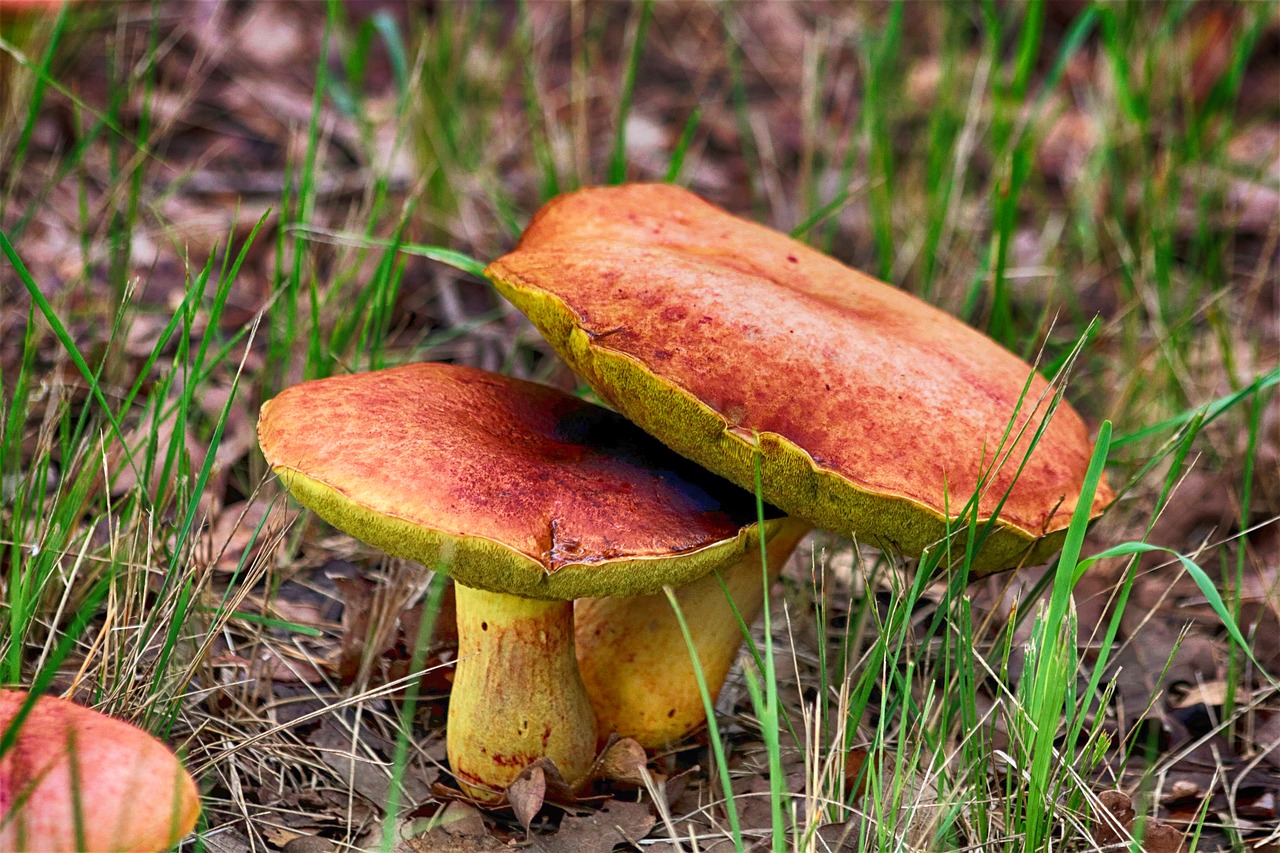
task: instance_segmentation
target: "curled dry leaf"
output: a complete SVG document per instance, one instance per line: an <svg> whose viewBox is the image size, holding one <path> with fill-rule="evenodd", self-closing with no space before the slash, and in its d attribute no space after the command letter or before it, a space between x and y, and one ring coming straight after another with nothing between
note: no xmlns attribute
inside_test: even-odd
<svg viewBox="0 0 1280 853"><path fill-rule="evenodd" d="M546 795L547 783L545 770L539 762L525 768L507 789L507 798L512 809L527 834L529 833L532 820L542 806Z"/></svg>
<svg viewBox="0 0 1280 853"><path fill-rule="evenodd" d="M644 787L646 776L653 780L663 778L658 774L650 774L646 769L648 759L644 749L638 742L630 738L623 738L612 741L600 756L592 773L594 778Z"/></svg>
<svg viewBox="0 0 1280 853"><path fill-rule="evenodd" d="M1100 847L1108 848L1117 844L1127 847L1131 838L1140 839L1143 853L1181 853L1185 848L1183 833L1170 824L1148 818L1138 821L1129 795L1119 789L1100 792L1097 799L1098 805L1094 813L1096 825L1094 832L1095 840Z"/></svg>
<svg viewBox="0 0 1280 853"><path fill-rule="evenodd" d="M1097 795L1099 807L1095 810L1096 827L1094 832L1095 840L1102 847L1121 843L1126 840L1135 817L1131 799L1125 792L1116 790L1106 790Z"/></svg>

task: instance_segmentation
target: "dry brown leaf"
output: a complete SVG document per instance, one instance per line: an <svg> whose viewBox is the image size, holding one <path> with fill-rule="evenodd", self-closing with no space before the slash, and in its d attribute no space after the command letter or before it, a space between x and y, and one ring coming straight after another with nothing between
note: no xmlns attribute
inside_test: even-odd
<svg viewBox="0 0 1280 853"><path fill-rule="evenodd" d="M169 324L169 319L157 313L141 313L133 318L125 332L122 348L125 354L134 358L146 358L155 350L164 329ZM162 351L166 353L176 347L178 336L173 334Z"/></svg>
<svg viewBox="0 0 1280 853"><path fill-rule="evenodd" d="M1037 156L1037 163L1043 173L1065 187L1071 187L1083 175L1090 155L1101 137L1101 127L1097 118L1081 110L1069 109L1060 116L1051 127L1040 146Z"/></svg>
<svg viewBox="0 0 1280 853"><path fill-rule="evenodd" d="M1203 797L1206 787L1186 778L1174 780L1166 792L1163 799L1167 802L1190 799L1197 799Z"/></svg>
<svg viewBox="0 0 1280 853"><path fill-rule="evenodd" d="M646 777L659 780L663 778L660 774L651 774L647 772L648 757L644 749L637 741L630 738L621 738L614 741L608 745L598 759L591 773L592 778L624 783L644 787Z"/></svg>
<svg viewBox="0 0 1280 853"><path fill-rule="evenodd" d="M528 835L533 818L543 805L547 789L546 775L542 763L536 763L524 769L507 789L507 799L513 811Z"/></svg>
<svg viewBox="0 0 1280 853"><path fill-rule="evenodd" d="M1098 794L1098 807L1094 813L1096 825L1094 832L1095 841L1101 846L1115 845L1127 840L1136 815L1129 795L1120 790L1107 790Z"/></svg>
<svg viewBox="0 0 1280 853"><path fill-rule="evenodd" d="M465 802L455 800L448 803L442 811L432 819L407 821L401 825L399 835L402 840L396 847L396 853L476 853L506 849L505 845L490 833L479 810ZM427 826L426 831L420 831L421 826Z"/></svg>
<svg viewBox="0 0 1280 853"><path fill-rule="evenodd" d="M379 809L388 801L391 783L389 763L373 750L369 731L357 729L354 735L351 730L335 721L335 717L325 716L316 730L308 735L307 741L320 750L320 757L354 792ZM402 802L414 804L428 800L430 796L430 785L411 771L403 774L401 780Z"/></svg>
<svg viewBox="0 0 1280 853"><path fill-rule="evenodd" d="M111 475L111 492L113 496L122 496L139 485L138 477L143 471L147 447L155 447L157 463L152 470L150 480L146 485L147 493L154 495L160 494L163 484L161 478L164 458L172 446L180 438L176 435L178 406L169 405L165 415L156 426L152 442L152 423L150 417L126 435L125 440L135 464L131 466L128 461L129 457L118 444L111 445L108 457L108 470ZM204 457L204 446L189 426L181 437L182 449L190 460L193 471L198 469Z"/></svg>
<svg viewBox="0 0 1280 853"><path fill-rule="evenodd" d="M451 835L436 831L409 837L395 847L396 853L487 853L509 849L500 840L488 835L469 836Z"/></svg>
<svg viewBox="0 0 1280 853"><path fill-rule="evenodd" d="M1228 684L1223 679L1216 679L1211 681L1201 682L1196 684L1170 701L1171 707L1180 709L1191 708L1198 706L1219 707L1223 705L1228 691ZM1241 704L1249 702L1249 691L1237 688L1234 700Z"/></svg>
<svg viewBox="0 0 1280 853"><path fill-rule="evenodd" d="M264 838L277 847L283 847L293 840L299 838L306 838L307 834L290 829L286 826L268 826L262 827L262 838Z"/></svg>
<svg viewBox="0 0 1280 853"><path fill-rule="evenodd" d="M283 501L268 501L259 499L250 502L242 501L223 507L214 518L211 526L202 533L197 553L211 562L216 570L223 572L234 571L241 563L247 547L259 548L276 541L276 537L290 526L298 514Z"/></svg>
<svg viewBox="0 0 1280 853"><path fill-rule="evenodd" d="M845 756L845 795L847 799L850 795L859 798L865 795L868 781L866 776L862 775L862 771L870 752L863 746L849 749Z"/></svg>
<svg viewBox="0 0 1280 853"><path fill-rule="evenodd" d="M250 7L242 19L238 28L235 49L237 56L266 68L287 66L301 59L305 48L301 27L287 5L278 3L267 3Z"/></svg>
<svg viewBox="0 0 1280 853"><path fill-rule="evenodd" d="M1184 848L1184 835L1173 826L1154 819L1146 818L1135 825L1135 813L1130 796L1120 790L1107 790L1098 794L1098 807L1095 811L1095 841L1102 847L1106 847L1127 844L1132 837L1141 837L1143 853L1180 853Z"/></svg>
<svg viewBox="0 0 1280 853"><path fill-rule="evenodd" d="M333 840L313 834L296 834L281 845L282 853L335 853L340 848Z"/></svg>
<svg viewBox="0 0 1280 853"><path fill-rule="evenodd" d="M1253 742L1255 747L1263 756L1263 760L1269 763L1275 768L1280 769L1280 713L1272 712L1257 726L1253 733Z"/></svg>
<svg viewBox="0 0 1280 853"><path fill-rule="evenodd" d="M253 841L246 835L234 826L220 828L218 832L210 832L202 841L205 849L211 853L242 853L253 848Z"/></svg>
<svg viewBox="0 0 1280 853"><path fill-rule="evenodd" d="M225 415L221 437L214 453L213 473L218 474L242 459L257 445L256 428L257 417L250 413L243 386L233 386L228 383L210 382L201 386L201 390L197 397L201 411L208 417L210 423L215 423ZM204 460L202 453L198 463L203 464Z"/></svg>
<svg viewBox="0 0 1280 853"><path fill-rule="evenodd" d="M657 820L652 808L648 803L609 800L597 811L582 816L566 815L555 835L535 841L534 849L564 853L610 853L620 844L636 844L645 837Z"/></svg>
<svg viewBox="0 0 1280 853"><path fill-rule="evenodd" d="M1183 833L1171 825L1155 820L1148 819L1141 831L1143 853L1182 853L1186 850L1185 839Z"/></svg>
<svg viewBox="0 0 1280 853"><path fill-rule="evenodd" d="M341 619L342 633L342 643L339 655L338 670L344 684L349 684L355 681L368 654L366 648L369 638L371 608L375 593L374 584L363 576L350 577L337 577L332 580L337 587L344 606Z"/></svg>
<svg viewBox="0 0 1280 853"><path fill-rule="evenodd" d="M252 677L274 684L324 684L330 676L322 660L308 659L285 646L273 645L264 645L250 667Z"/></svg>
<svg viewBox="0 0 1280 853"><path fill-rule="evenodd" d="M1203 102L1232 64L1244 18L1242 7L1222 4L1204 4L1196 8L1197 13L1190 16L1187 48L1192 58L1190 78L1192 96L1199 102Z"/></svg>

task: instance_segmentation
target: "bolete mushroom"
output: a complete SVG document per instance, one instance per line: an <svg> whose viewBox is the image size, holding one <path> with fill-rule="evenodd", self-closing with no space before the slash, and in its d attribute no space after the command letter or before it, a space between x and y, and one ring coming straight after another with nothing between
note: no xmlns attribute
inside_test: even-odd
<svg viewBox="0 0 1280 853"><path fill-rule="evenodd" d="M485 272L500 292L528 316L559 354L608 403L674 450L747 489L752 489L758 457L764 500L823 529L915 555L944 539L971 497L987 534L971 565L972 577L1047 559L1059 549L1081 490L1092 446L1082 420L1064 401L1054 409L1050 387L1029 365L971 327L902 291L864 275L776 231L731 215L687 191L668 185L633 185L577 191L554 199L538 212L513 252L493 262ZM578 632L580 661L598 654L613 683L626 683L614 644ZM592 602L581 620L629 632L625 601ZM1090 510L1097 516L1114 495L1103 483ZM674 621L652 631L679 639Z"/></svg>
<svg viewBox="0 0 1280 853"><path fill-rule="evenodd" d="M685 653L686 643L667 596L663 593L648 596L580 599L575 606L576 647L580 672L596 715L601 739L613 734L634 739L647 748L661 748L680 740L705 722L705 712L693 657ZM719 693L742 644L740 617L750 626L761 610L769 581L775 580L796 546L812 528L808 523L792 518L781 519L781 528L767 544L763 562L758 548L749 551L735 564L675 590L675 597L688 626L698 666L712 699Z"/></svg>
<svg viewBox="0 0 1280 853"><path fill-rule="evenodd" d="M583 781L595 756L595 719L578 673L573 644L573 599L589 596L652 594L666 584L680 586L739 559L758 538L755 498L676 455L613 412L544 386L460 366L418 364L302 383L263 405L258 436L265 457L291 493L329 523L387 552L445 570L456 580L459 657L450 703L446 745L453 774L469 794L494 802L527 765L548 757L572 786ZM767 538L781 528L780 518L765 521Z"/></svg>
<svg viewBox="0 0 1280 853"><path fill-rule="evenodd" d="M977 575L1047 558L1059 548L1081 488L1092 447L1083 423L1069 405L1059 405L1047 423L1049 386L1030 366L976 330L940 310L768 228L736 217L673 185L639 185L584 190L558 197L539 211L513 252L493 262L486 271L499 290L531 319L553 347L610 405L681 454L748 489L754 482L754 458L759 455L765 500L826 530L879 543L913 556L943 539L968 497L977 495L977 520L993 526L973 564ZM1094 499L1095 514L1113 497L1104 485Z"/></svg>
<svg viewBox="0 0 1280 853"><path fill-rule="evenodd" d="M10 742L0 758L0 851L157 851L166 850L193 829L201 809L195 783L168 748L153 736L127 723L52 696L37 697L24 718L17 719L29 698L25 690L0 690L0 737Z"/></svg>

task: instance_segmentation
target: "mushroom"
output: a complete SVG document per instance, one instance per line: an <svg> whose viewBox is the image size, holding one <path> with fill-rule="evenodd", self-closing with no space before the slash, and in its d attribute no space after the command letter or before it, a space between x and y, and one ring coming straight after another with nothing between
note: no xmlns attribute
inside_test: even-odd
<svg viewBox="0 0 1280 853"><path fill-rule="evenodd" d="M414 365L302 383L263 405L258 436L264 455L293 496L333 525L383 550L449 572L456 582L459 656L450 704L446 745L453 773L468 794L495 803L526 765L549 758L572 787L585 781L596 751L596 724L573 654L573 599L589 596L652 594L664 585L680 586L738 560L757 539L755 498L668 451L621 416L550 388L469 368L440 364ZM779 518L765 521L766 538L781 529Z"/></svg>
<svg viewBox="0 0 1280 853"><path fill-rule="evenodd" d="M971 327L904 292L864 275L778 232L735 217L674 186L642 184L577 191L554 199L537 214L515 250L486 269L497 288L532 320L554 348L610 405L681 454L745 488L752 488L758 454L765 501L831 532L871 540L914 556L943 539L970 495L977 495L977 520L992 527L973 563L978 575L1048 558L1059 549L1083 482L1092 446L1082 420L1065 402L1050 414L1048 384L1029 365ZM1096 516L1113 496L1104 485L1093 500Z"/></svg>
<svg viewBox="0 0 1280 853"><path fill-rule="evenodd" d="M537 213L514 251L490 264L486 272L499 291L527 315L559 354L608 403L672 449L745 488L753 488L758 458L764 500L823 529L914 555L947 538L973 495L976 519L986 533L971 564L972 577L1047 559L1059 549L1080 493L1092 446L1083 422L1065 401L1054 407L1052 390L1033 368L973 328L903 292L856 271L782 234L729 214L669 184L584 189L554 199ZM625 685L653 663L632 657L622 660L612 634L583 633L578 634L580 666L611 673L605 684ZM610 625L618 634L629 632L626 600L580 605L581 624ZM657 626L652 602L639 608L637 619L651 626L654 647L681 639L673 618ZM641 717L649 711L621 686L605 701ZM736 649L738 626L730 634L708 631L699 642ZM1114 496L1102 483L1090 508L1096 517ZM693 627L724 624L699 611L689 619Z"/></svg>
<svg viewBox="0 0 1280 853"><path fill-rule="evenodd" d="M581 599L575 603L576 646L579 669L596 715L601 739L611 734L632 738L645 747L657 749L676 742L706 722L705 711L693 658L680 652L687 646L667 595L661 593L647 596ZM749 626L759 614L768 585L761 578L766 573L769 583L775 580L795 547L812 528L808 523L788 517L767 545L764 563L757 548L749 551L734 565L673 591L688 625L698 667L713 699L719 693L743 641L739 617Z"/></svg>
<svg viewBox="0 0 1280 853"><path fill-rule="evenodd" d="M159 851L168 849L193 829L200 811L199 795L193 780L166 745L136 727L59 698L44 696L35 699L24 716L20 716L30 697L24 690L0 689L0 743L8 743L0 755L0 851Z"/></svg>
<svg viewBox="0 0 1280 853"><path fill-rule="evenodd" d="M35 15L40 14L56 14L68 0L0 0L0 19L10 19L19 17L25 14Z"/></svg>

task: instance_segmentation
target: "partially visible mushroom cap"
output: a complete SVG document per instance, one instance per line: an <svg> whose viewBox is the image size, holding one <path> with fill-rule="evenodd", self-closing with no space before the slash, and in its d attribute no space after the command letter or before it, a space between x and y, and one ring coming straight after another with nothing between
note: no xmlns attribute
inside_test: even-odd
<svg viewBox="0 0 1280 853"><path fill-rule="evenodd" d="M51 15L56 13L68 0L0 0L0 18L12 18L24 14L40 14Z"/></svg>
<svg viewBox="0 0 1280 853"><path fill-rule="evenodd" d="M501 292L527 314L561 356L610 404L679 453L749 489L758 439L766 501L826 529L917 554L940 538L971 496L979 492L978 517L1000 516L974 567L982 572L1045 559L1058 549L1080 493L1092 446L1083 422L1064 402L1052 416L1025 466L1022 461L1051 401L1048 386L1026 363L953 317L772 230L735 217L683 190L663 184L587 189L554 199L537 214L514 251L492 263L486 272ZM1103 485L1090 511L1097 515L1113 496Z"/></svg>
<svg viewBox="0 0 1280 853"><path fill-rule="evenodd" d="M140 729L59 698L45 696L38 698L19 728L11 747L0 758L0 851L161 851L169 848L194 828L201 807L195 783L164 744ZM16 690L0 690L0 736L9 730L29 694Z"/></svg>
<svg viewBox="0 0 1280 853"><path fill-rule="evenodd" d="M754 536L756 510L753 496L677 456L617 414L551 388L466 367L428 363L301 383L263 405L258 436L266 459L296 497L334 525L387 552L443 568L462 583L479 589L547 599L650 594L666 584L681 586L734 559Z"/></svg>

